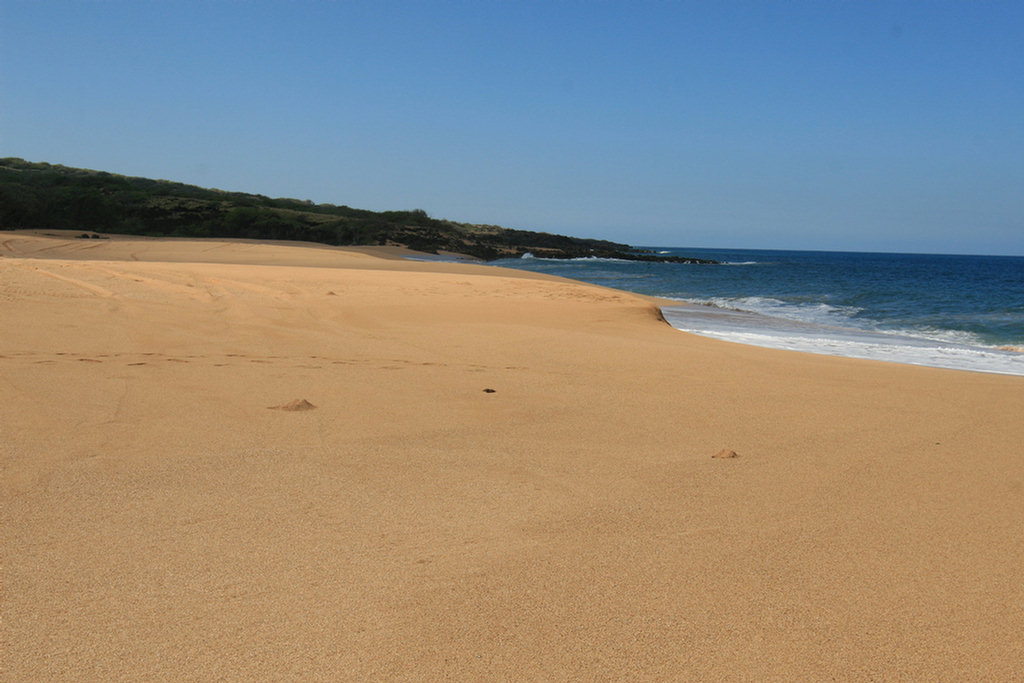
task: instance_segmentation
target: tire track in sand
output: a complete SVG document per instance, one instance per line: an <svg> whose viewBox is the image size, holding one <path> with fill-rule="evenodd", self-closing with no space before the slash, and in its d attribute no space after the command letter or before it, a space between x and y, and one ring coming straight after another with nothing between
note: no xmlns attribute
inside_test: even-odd
<svg viewBox="0 0 1024 683"><path fill-rule="evenodd" d="M115 296L114 292L103 287L75 278L55 273L34 264L33 272L67 283L85 290L89 292L105 298L111 298Z"/></svg>

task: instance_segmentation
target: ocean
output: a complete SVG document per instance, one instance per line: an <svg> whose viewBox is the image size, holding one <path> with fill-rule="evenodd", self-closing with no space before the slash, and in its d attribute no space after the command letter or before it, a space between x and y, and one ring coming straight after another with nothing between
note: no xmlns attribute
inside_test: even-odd
<svg viewBox="0 0 1024 683"><path fill-rule="evenodd" d="M696 305L663 307L663 315L671 325L686 332L758 346L991 373L1024 375L1024 257L718 249L644 247L662 255L689 256L718 261L720 265L653 263L608 259L557 260L528 257L495 261L494 265L546 273Z"/></svg>

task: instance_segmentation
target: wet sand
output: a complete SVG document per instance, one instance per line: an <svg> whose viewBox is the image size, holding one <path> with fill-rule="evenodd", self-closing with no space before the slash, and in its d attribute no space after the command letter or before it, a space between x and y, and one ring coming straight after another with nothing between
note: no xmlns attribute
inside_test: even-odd
<svg viewBox="0 0 1024 683"><path fill-rule="evenodd" d="M629 293L479 265L406 261L396 249L347 250L301 245L124 238L89 240L0 231L0 393L2 676L3 681L534 680L564 681L1021 680L1024 642L1024 378L934 369L748 347L680 333L661 321L656 302Z"/></svg>

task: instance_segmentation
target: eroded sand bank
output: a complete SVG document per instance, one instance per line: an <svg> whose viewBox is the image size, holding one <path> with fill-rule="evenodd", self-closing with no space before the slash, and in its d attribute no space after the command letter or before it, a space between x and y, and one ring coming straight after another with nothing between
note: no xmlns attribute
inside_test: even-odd
<svg viewBox="0 0 1024 683"><path fill-rule="evenodd" d="M0 232L0 456L2 460L2 675L4 681L529 680L1015 680L1024 657L1024 379L748 348L683 334L663 324L652 302L621 292L482 266L407 262L380 251L244 243L130 239L80 240ZM713 458L727 448L740 457Z"/></svg>

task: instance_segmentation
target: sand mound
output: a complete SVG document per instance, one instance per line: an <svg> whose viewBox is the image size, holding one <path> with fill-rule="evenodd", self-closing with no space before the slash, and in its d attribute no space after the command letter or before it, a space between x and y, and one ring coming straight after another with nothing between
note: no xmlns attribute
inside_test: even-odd
<svg viewBox="0 0 1024 683"><path fill-rule="evenodd" d="M295 411L306 411L315 409L317 407L304 399L296 399L283 405L273 406L268 409L270 409L294 412Z"/></svg>
<svg viewBox="0 0 1024 683"><path fill-rule="evenodd" d="M739 454L732 450L728 449L722 449L711 457L716 458L735 458L739 457Z"/></svg>

